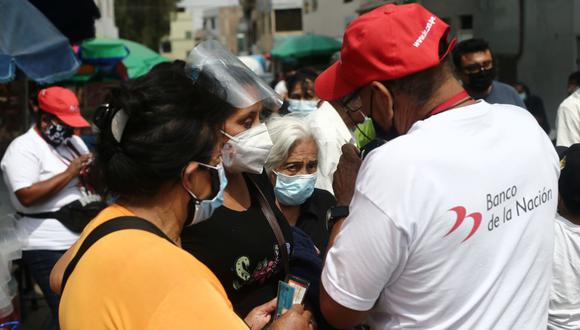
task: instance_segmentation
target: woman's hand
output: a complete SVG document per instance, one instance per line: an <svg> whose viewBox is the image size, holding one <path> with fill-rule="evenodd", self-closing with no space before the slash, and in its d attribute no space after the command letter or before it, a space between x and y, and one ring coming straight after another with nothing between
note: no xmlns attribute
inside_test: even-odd
<svg viewBox="0 0 580 330"><path fill-rule="evenodd" d="M260 330L264 328L268 323L271 319L273 313L276 308L277 303L277 299L276 298L266 303L255 308L248 314L244 320L246 324L250 327L251 330Z"/></svg>
<svg viewBox="0 0 580 330"><path fill-rule="evenodd" d="M269 329L272 330L312 330L317 329L313 321L311 312L305 310L302 305L293 305L292 308L283 314L276 320L274 321Z"/></svg>

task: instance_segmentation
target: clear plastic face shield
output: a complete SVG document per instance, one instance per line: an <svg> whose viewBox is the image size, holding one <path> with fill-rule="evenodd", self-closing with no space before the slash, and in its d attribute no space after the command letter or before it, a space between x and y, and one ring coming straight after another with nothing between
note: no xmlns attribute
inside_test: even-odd
<svg viewBox="0 0 580 330"><path fill-rule="evenodd" d="M194 82L208 85L208 91L219 92L221 97L234 108L241 109L249 107L261 102L264 109L275 112L281 107L283 101L280 96L271 89L266 82L260 78L239 59L217 41L213 40L209 40L200 43L191 51L187 59L186 72Z"/></svg>

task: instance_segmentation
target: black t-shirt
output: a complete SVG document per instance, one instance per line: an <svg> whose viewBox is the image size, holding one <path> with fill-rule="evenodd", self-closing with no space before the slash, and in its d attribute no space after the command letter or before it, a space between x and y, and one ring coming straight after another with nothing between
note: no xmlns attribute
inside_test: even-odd
<svg viewBox="0 0 580 330"><path fill-rule="evenodd" d="M289 247L292 245L292 233L288 222L276 206L272 186L265 174L261 175L243 174L251 194L251 206L245 211L236 211L223 207L217 209L211 218L194 226L185 228L182 234L182 242L183 248L205 264L217 277L224 287L236 313L243 318L255 307L277 297L278 280L284 280L285 274L283 262L278 250L277 240L266 218L262 212L257 198L258 192L248 177L252 175L264 193L275 214Z"/></svg>
<svg viewBox="0 0 580 330"><path fill-rule="evenodd" d="M336 205L336 199L330 192L320 189L315 189L311 197L309 198L302 204L300 214L296 226L305 232L311 238L315 245L323 255L325 253L329 237L329 232L326 228L326 214L328 209Z"/></svg>

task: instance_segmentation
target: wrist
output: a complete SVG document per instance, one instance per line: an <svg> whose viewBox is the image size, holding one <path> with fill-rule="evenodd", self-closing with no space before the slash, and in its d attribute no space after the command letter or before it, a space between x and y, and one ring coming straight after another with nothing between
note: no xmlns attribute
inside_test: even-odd
<svg viewBox="0 0 580 330"><path fill-rule="evenodd" d="M348 206L340 205L339 203L339 205L332 207L327 211L326 218L326 229L330 232L335 224L341 220L345 219L349 214L349 208Z"/></svg>
<svg viewBox="0 0 580 330"><path fill-rule="evenodd" d="M64 172L69 180L69 181L75 178L78 174L76 170L72 167L68 167L66 171Z"/></svg>

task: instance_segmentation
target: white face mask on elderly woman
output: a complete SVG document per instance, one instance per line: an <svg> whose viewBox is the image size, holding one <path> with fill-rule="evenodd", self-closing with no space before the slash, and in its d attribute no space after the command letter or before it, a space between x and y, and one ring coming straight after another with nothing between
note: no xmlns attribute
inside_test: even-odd
<svg viewBox="0 0 580 330"><path fill-rule="evenodd" d="M273 144L267 129L266 125L262 123L243 132L235 136L231 136L222 130L221 133L231 139L223 146L221 154L224 166L230 173L246 173L261 174L270 153Z"/></svg>

